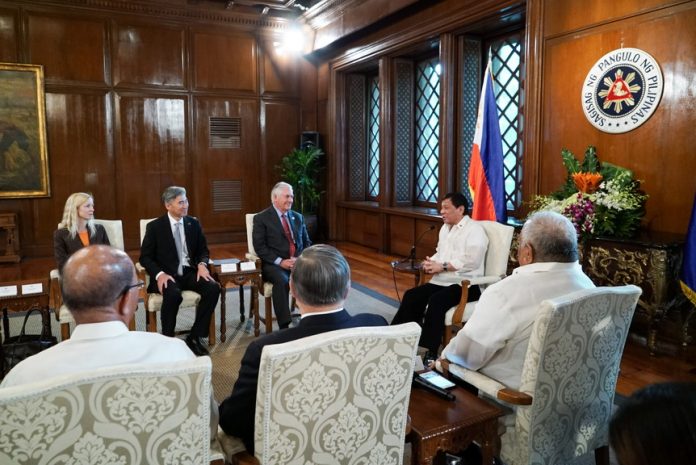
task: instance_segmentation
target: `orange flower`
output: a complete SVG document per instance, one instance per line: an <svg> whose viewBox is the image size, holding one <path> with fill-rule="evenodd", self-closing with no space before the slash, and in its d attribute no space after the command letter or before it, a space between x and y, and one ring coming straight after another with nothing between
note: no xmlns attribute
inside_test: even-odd
<svg viewBox="0 0 696 465"><path fill-rule="evenodd" d="M603 179L602 175L598 173L587 173L580 172L572 174L572 178L577 189L581 192L585 193L590 194L594 192L598 189L600 184Z"/></svg>

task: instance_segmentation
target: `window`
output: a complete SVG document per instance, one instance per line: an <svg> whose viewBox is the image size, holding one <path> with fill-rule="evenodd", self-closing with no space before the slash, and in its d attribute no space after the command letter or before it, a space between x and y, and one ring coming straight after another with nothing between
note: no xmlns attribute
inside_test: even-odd
<svg viewBox="0 0 696 465"><path fill-rule="evenodd" d="M416 79L415 98L416 103L415 116L415 196L416 202L431 203L436 203L438 199L439 137L440 102L440 64L438 58L432 58L417 63L415 75Z"/></svg>
<svg viewBox="0 0 696 465"><path fill-rule="evenodd" d="M367 107L368 115L367 147L368 177L368 188L367 197L372 200L376 200L379 194L380 158L380 150L379 146L380 142L379 131L380 104L379 80L378 76L374 76L369 79L368 88L368 103Z"/></svg>

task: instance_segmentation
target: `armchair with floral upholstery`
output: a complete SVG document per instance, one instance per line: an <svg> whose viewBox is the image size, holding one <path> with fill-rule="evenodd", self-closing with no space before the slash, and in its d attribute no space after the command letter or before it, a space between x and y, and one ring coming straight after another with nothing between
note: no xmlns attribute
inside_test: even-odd
<svg viewBox="0 0 696 465"><path fill-rule="evenodd" d="M208 356L165 365L129 365L105 368L88 373L66 375L30 384L0 389L0 463L10 465L61 463L92 465L124 463L129 465L174 464L203 464L211 462L222 465L223 458L220 452L210 452L216 447L210 443L211 390L211 362Z"/></svg>
<svg viewBox="0 0 696 465"><path fill-rule="evenodd" d="M417 345L421 329L415 322L389 327L367 327L338 330L280 344L264 346L262 354L256 402L254 439L255 443L255 457L244 451L231 455L225 440L220 441L229 461L239 465L331 464L397 465L402 463L408 420L408 407Z"/></svg>
<svg viewBox="0 0 696 465"><path fill-rule="evenodd" d="M523 367L519 390L513 390L478 371L472 371L453 363L438 362L442 370L472 385L485 395L513 407L515 411L505 424L510 426L503 436L500 457L506 465L571 463L573 459L594 451L596 464L609 465L608 430L621 358L632 317L641 292L637 286L629 285L618 287L602 287L583 290L542 302L533 327Z"/></svg>

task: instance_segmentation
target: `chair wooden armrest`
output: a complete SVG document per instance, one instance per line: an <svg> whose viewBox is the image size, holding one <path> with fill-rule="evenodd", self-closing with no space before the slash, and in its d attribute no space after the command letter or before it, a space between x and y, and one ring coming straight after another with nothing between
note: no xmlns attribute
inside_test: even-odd
<svg viewBox="0 0 696 465"><path fill-rule="evenodd" d="M59 321L59 315L61 306L63 305L62 292L60 288L59 272L56 268L50 271L49 296L49 308L53 308L56 320Z"/></svg>
<svg viewBox="0 0 696 465"><path fill-rule="evenodd" d="M256 457L246 451L242 451L233 455L231 458L231 465L260 465L260 463Z"/></svg>
<svg viewBox="0 0 696 465"><path fill-rule="evenodd" d="M461 289L462 287L461 297L456 309L452 318L452 326L457 326L460 330L463 325L463 318L465 309L468 299L468 290L470 286L470 279L465 279L461 281Z"/></svg>
<svg viewBox="0 0 696 465"><path fill-rule="evenodd" d="M146 311L147 309L147 289L149 286L149 275L144 267L143 267L139 262L135 264L137 276L137 279L145 283L144 287L140 289L140 297L146 305Z"/></svg>
<svg viewBox="0 0 696 465"><path fill-rule="evenodd" d="M448 377L452 376L461 380L473 386L491 397L496 398L508 404L515 405L531 405L533 401L533 397L529 394L506 387L501 383L477 371L469 370L459 365L453 363L445 359L440 359L437 363L438 370Z"/></svg>

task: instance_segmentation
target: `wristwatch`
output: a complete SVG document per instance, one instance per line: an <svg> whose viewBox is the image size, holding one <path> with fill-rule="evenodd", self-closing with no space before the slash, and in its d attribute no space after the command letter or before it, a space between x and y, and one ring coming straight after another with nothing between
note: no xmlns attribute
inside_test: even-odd
<svg viewBox="0 0 696 465"><path fill-rule="evenodd" d="M448 266L448 262L444 262L442 265L443 267L443 271L447 271Z"/></svg>

